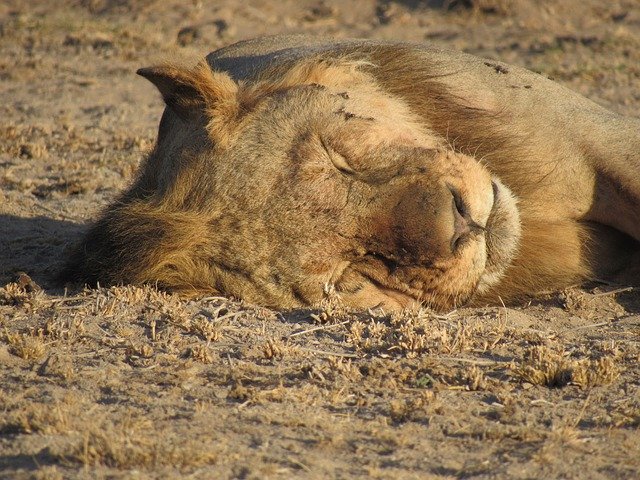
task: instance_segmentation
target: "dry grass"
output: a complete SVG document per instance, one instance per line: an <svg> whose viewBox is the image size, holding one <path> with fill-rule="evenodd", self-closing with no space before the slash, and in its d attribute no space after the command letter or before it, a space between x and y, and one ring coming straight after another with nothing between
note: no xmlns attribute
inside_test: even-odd
<svg viewBox="0 0 640 480"><path fill-rule="evenodd" d="M449 10L462 9L468 9L472 11L474 15L489 14L507 15L513 12L516 2L513 0L445 0L443 3L443 7Z"/></svg>
<svg viewBox="0 0 640 480"><path fill-rule="evenodd" d="M46 347L41 335L33 336L25 334L12 333L5 329L2 340L8 344L10 352L19 357L32 363L34 363L44 355L46 351Z"/></svg>
<svg viewBox="0 0 640 480"><path fill-rule="evenodd" d="M585 388L612 383L620 374L620 369L614 357L603 357L596 359L570 359L567 354L561 350L555 350L545 346L534 346L527 351L523 360L514 370L515 374L523 380L532 384L553 387L562 387L569 384L573 384Z"/></svg>
<svg viewBox="0 0 640 480"><path fill-rule="evenodd" d="M296 313L299 323L287 323L272 312L217 298L190 301L147 287L117 287L88 290L66 297L52 297L40 291L25 292L10 284L1 292L11 299L0 312L13 311L13 318L4 317L2 339L11 355L33 365L31 377L65 390L72 386L79 394L48 407L40 393L37 401L5 392L0 398L6 413L0 431L20 435L57 435L60 439L48 451L52 462L68 471L75 468L191 472L201 468L228 471L230 444L239 449L242 436L228 429L237 422L260 436L278 427L285 437L313 431L326 437L328 426L344 415L353 427L340 431L340 446L355 441L353 425L360 429L374 421L400 428L411 426L428 432L454 438L531 445L531 462L553 462L553 451L569 447L579 453L586 435L582 426L585 419L608 428L636 428L639 406L628 398L619 404L614 394L605 403L577 401L576 406L559 407L578 392L618 385L634 368L629 362L637 352L637 345L620 340L571 341L556 330L539 330L518 326L516 310L457 311L445 317L426 311L387 316L382 312L355 313L332 305L318 312ZM392 434L395 447L404 451L412 445L413 434ZM277 471L292 473L296 462L275 462ZM200 437L187 433L190 428L225 433ZM610 323L577 331L587 335L593 330L616 327ZM333 444L317 443L333 450Z"/></svg>
<svg viewBox="0 0 640 480"><path fill-rule="evenodd" d="M472 324L456 318L455 312L448 317L443 317L424 310L414 312L409 312L387 316L372 316L368 321L358 320L351 323L348 339L358 351L373 353L402 354L411 357L423 353L439 353L446 354L459 353L480 347L477 340L481 338L486 341L487 336L482 334L489 333L484 325L476 322ZM490 332L497 336L489 343L495 345L502 339L503 332Z"/></svg>
<svg viewBox="0 0 640 480"><path fill-rule="evenodd" d="M449 9L424 8L425 2L368 1L272 2L267 9L261 2L138 2L114 0L57 2L7 0L0 9L0 80L4 92L0 125L0 273L5 284L0 291L0 478L71 478L492 478L635 478L639 477L640 379L639 292L599 286L596 293L575 288L522 308L460 310L444 316L425 311L397 315L348 311L332 291L318 311L275 312L222 298L185 300L150 287L101 288L61 294L46 283L85 222L130 182L140 159L153 143L162 106L155 90L132 73L167 56L198 57L231 40L283 31L434 42L438 47L455 48L525 66L552 75L618 112L637 115L640 41L635 28L640 10L630 3L569 0L561 3L492 0L444 2Z"/></svg>
<svg viewBox="0 0 640 480"><path fill-rule="evenodd" d="M37 295L38 291L31 290L22 285L17 282L11 282L0 289L0 305L15 306L27 306L31 308L36 308L41 297L40 295Z"/></svg>
<svg viewBox="0 0 640 480"><path fill-rule="evenodd" d="M54 434L65 433L69 431L69 412L58 405L52 407L41 404L34 404L20 411L10 413L3 421L0 430L6 433L24 433L29 434L33 433Z"/></svg>
<svg viewBox="0 0 640 480"><path fill-rule="evenodd" d="M55 449L51 452L54 457L67 464L79 464L87 467L101 465L119 469L140 468L154 468L167 465L179 469L186 467L195 468L205 465L215 464L226 449L216 445L204 444L194 439L187 441L167 435L158 436L148 418L131 416L123 418L115 422L104 421L79 435L63 448Z"/></svg>

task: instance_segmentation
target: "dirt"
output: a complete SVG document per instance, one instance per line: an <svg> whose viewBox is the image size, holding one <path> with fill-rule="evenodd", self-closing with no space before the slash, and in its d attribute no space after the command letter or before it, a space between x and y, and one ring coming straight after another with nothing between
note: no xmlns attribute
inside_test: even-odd
<svg viewBox="0 0 640 480"><path fill-rule="evenodd" d="M67 251L102 207L130 182L139 161L152 145L163 106L157 92L134 71L166 57L197 58L228 43L264 34L303 32L335 37L362 37L425 41L520 65L545 74L619 113L640 115L640 4L635 0L584 0L314 1L86 0L53 2L8 0L0 5L0 281L0 447L0 478L640 478L640 291L626 286L601 283L550 293L527 304L459 310L441 316L428 311L400 315L347 311L336 300L315 311L278 312L219 297L187 301L149 287L116 287L64 292L50 280Z"/></svg>

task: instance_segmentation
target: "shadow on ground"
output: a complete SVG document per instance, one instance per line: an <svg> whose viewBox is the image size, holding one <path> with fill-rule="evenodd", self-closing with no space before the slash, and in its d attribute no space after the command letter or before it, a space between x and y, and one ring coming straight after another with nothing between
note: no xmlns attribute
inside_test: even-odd
<svg viewBox="0 0 640 480"><path fill-rule="evenodd" d="M65 257L66 249L78 241L85 229L84 225L68 221L56 220L41 216L29 218L25 218L8 215L0 215L0 286L13 280L17 272L25 272L39 285L47 290L52 290L56 288L53 278L60 268Z"/></svg>

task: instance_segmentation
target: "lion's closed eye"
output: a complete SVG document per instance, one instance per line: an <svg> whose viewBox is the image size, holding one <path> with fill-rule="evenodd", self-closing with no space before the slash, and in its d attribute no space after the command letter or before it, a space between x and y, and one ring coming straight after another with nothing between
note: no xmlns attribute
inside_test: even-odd
<svg viewBox="0 0 640 480"><path fill-rule="evenodd" d="M329 158L336 169L342 173L348 175L352 175L356 173L356 172L350 165L346 158L341 154L334 149L320 136L320 141Z"/></svg>

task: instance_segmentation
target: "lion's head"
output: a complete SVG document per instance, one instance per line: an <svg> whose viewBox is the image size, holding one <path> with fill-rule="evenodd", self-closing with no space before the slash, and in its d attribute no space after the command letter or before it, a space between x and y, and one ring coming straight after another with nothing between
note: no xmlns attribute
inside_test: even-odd
<svg viewBox="0 0 640 480"><path fill-rule="evenodd" d="M476 159L453 151L442 137L429 130L400 99L383 92L368 71L372 66L349 60L312 59L278 73L272 72L253 82L237 83L224 73L212 72L205 63L193 69L164 66L139 71L159 88L167 104L156 147L147 160L135 185L111 207L88 235L77 269L84 272L83 278L114 282L154 282L179 290L216 291L273 307L291 307L318 304L330 291L338 294L346 305L357 307L405 308L424 303L437 308L451 308L497 284L515 254L520 234L518 210L512 193Z"/></svg>

